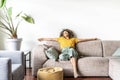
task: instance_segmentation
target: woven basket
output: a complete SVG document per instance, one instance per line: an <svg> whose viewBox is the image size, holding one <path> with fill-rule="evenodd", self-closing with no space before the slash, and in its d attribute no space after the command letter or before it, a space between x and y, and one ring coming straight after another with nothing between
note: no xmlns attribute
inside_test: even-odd
<svg viewBox="0 0 120 80"><path fill-rule="evenodd" d="M46 68L42 68L38 70L37 75L37 80L63 80L63 69L60 67L50 67Z"/></svg>

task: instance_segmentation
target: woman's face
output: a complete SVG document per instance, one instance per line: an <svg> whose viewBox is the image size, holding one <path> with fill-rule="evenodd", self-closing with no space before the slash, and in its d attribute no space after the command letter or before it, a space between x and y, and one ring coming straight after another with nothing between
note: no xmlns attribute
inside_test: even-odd
<svg viewBox="0 0 120 80"><path fill-rule="evenodd" d="M63 34L64 37L69 37L69 33L66 31L64 31Z"/></svg>

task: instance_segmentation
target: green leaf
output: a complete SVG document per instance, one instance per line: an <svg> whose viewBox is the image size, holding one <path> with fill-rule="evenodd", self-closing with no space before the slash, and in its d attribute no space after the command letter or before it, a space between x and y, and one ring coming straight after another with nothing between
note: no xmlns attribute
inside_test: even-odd
<svg viewBox="0 0 120 80"><path fill-rule="evenodd" d="M4 5L5 7L6 1L6 0L0 0L0 7L1 9Z"/></svg>
<svg viewBox="0 0 120 80"><path fill-rule="evenodd" d="M24 14L24 16L21 16L26 22L34 24L34 20L31 16Z"/></svg>
<svg viewBox="0 0 120 80"><path fill-rule="evenodd" d="M11 7L7 9L8 15L11 16L12 16L12 7Z"/></svg>
<svg viewBox="0 0 120 80"><path fill-rule="evenodd" d="M21 15L22 11L15 16L18 17Z"/></svg>

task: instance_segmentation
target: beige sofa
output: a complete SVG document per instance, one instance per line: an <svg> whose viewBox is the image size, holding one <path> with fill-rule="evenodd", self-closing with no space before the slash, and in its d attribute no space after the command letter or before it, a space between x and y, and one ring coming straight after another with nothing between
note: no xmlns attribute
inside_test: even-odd
<svg viewBox="0 0 120 80"><path fill-rule="evenodd" d="M119 59L119 57L112 57L112 55L119 46L120 48L120 41L107 41L109 40L103 41L100 40L97 40L93 41L81 42L76 45L76 48L79 54L79 56L80 56L82 57L78 59L78 69L82 77L83 76L109 76L109 60L112 58L117 59L115 58ZM35 76L37 75L37 71L39 68L46 67L56 66L61 67L64 69L64 76L73 76L73 73L72 66L70 62L71 61L55 61L47 58L44 52L45 48L43 45L37 45L39 46L34 47L32 51L32 75ZM46 43L47 45L51 45L57 49L59 49L59 45L58 42L51 41L47 41Z"/></svg>

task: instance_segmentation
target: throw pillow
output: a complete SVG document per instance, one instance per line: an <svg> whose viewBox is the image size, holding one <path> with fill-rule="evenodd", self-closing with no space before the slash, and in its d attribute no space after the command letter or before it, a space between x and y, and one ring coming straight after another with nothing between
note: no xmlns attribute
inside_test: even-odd
<svg viewBox="0 0 120 80"><path fill-rule="evenodd" d="M51 59L57 60L59 56L59 54L57 50L53 47L49 47L46 51L45 49L45 53L48 58Z"/></svg>
<svg viewBox="0 0 120 80"><path fill-rule="evenodd" d="M118 48L113 54L112 56L119 56L120 58L120 48Z"/></svg>

